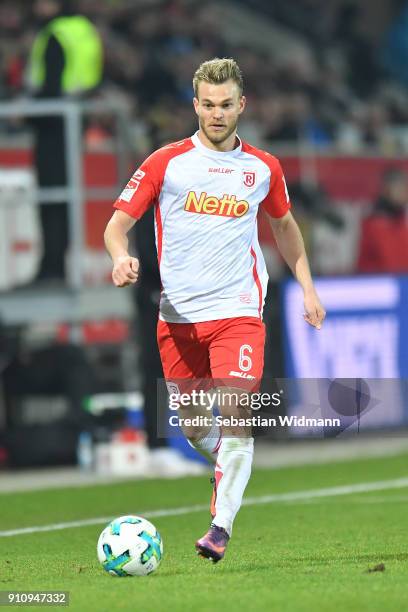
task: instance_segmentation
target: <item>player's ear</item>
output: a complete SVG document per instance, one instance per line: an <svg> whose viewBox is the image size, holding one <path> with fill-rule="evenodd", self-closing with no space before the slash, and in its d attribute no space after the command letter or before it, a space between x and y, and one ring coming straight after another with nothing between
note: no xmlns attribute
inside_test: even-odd
<svg viewBox="0 0 408 612"><path fill-rule="evenodd" d="M196 114L198 115L198 111L199 103L198 99L195 96L193 99L193 103Z"/></svg>
<svg viewBox="0 0 408 612"><path fill-rule="evenodd" d="M241 114L245 108L246 106L246 98L245 96L241 96L240 98L239 105L239 114Z"/></svg>

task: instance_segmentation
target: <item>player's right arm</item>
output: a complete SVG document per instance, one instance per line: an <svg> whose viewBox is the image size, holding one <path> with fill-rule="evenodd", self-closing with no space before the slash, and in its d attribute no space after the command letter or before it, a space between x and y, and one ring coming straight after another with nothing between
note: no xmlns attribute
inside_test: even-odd
<svg viewBox="0 0 408 612"><path fill-rule="evenodd" d="M124 287L137 282L139 270L139 260L128 253L128 239L127 235L135 223L157 199L160 191L162 179L158 169L158 159L161 152L155 152L145 160L139 169L135 172L114 204L116 210L106 227L104 237L106 248L112 259L113 263L112 280L117 287Z"/></svg>
<svg viewBox="0 0 408 612"><path fill-rule="evenodd" d="M116 210L108 223L104 233L104 239L106 248L112 259L113 263L112 280L116 287L124 287L136 283L138 278L139 264L138 259L129 255L128 248L128 239L127 234L134 225L137 220L121 210Z"/></svg>

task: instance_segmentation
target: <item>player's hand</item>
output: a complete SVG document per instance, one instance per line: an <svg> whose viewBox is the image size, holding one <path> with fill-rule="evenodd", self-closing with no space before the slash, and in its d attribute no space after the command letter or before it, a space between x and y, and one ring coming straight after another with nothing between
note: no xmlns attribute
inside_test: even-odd
<svg viewBox="0 0 408 612"><path fill-rule="evenodd" d="M114 265L112 273L113 284L118 287L124 287L137 282L139 274L139 260L136 258L128 255L119 257L114 261Z"/></svg>
<svg viewBox="0 0 408 612"><path fill-rule="evenodd" d="M321 329L326 313L315 290L314 289L310 291L305 293L304 300L304 304L305 312L303 316L305 321L317 329Z"/></svg>

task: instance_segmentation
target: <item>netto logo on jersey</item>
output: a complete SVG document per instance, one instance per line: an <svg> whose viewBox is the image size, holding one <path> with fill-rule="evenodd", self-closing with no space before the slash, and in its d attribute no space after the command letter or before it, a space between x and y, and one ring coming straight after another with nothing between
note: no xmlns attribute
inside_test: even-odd
<svg viewBox="0 0 408 612"><path fill-rule="evenodd" d="M209 196L206 192L202 192L199 199L195 191L190 191L188 194L184 209L189 212L203 214L231 217L241 217L246 214L249 208L248 202L244 200L237 200L236 196L224 194L220 200L215 196Z"/></svg>

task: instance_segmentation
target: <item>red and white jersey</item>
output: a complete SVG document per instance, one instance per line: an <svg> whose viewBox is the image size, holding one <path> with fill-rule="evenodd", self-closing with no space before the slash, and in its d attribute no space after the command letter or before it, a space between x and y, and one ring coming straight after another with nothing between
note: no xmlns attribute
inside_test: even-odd
<svg viewBox="0 0 408 612"><path fill-rule="evenodd" d="M155 206L155 233L162 287L159 318L170 323L200 322L239 316L253 316L261 318L267 286L267 274L264 259L258 242L257 215L260 205L274 218L282 217L291 207L283 173L279 161L268 153L242 142L233 151L219 152L202 145L197 133L192 137L163 147L148 157L134 174L114 206L138 220L150 206Z"/></svg>

